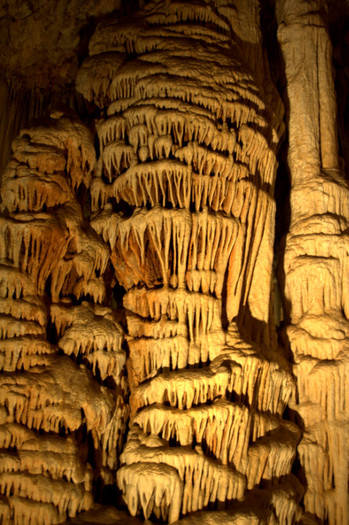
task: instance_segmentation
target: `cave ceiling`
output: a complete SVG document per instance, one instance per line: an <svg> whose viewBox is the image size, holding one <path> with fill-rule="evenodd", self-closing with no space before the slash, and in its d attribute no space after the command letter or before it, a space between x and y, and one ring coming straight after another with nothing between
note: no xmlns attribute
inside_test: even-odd
<svg viewBox="0 0 349 525"><path fill-rule="evenodd" d="M3 150L0 156L0 172L2 171L10 150L10 144L20 128L28 124L31 119L38 117L61 103L71 106L81 114L81 104L86 111L85 103L75 90L75 80L80 65L88 53L88 42L98 22L120 12L130 15L139 7L139 0L100 0L96 2L92 0L1 0L0 5L0 84L1 116L0 136L3 146ZM349 159L349 148L345 146L349 140L348 118L349 110L348 96L349 88L349 0L330 0L324 3L333 47L333 62L336 80L340 150L344 162L348 167ZM277 26L275 8L275 0L262 0L261 16L263 36L268 53L272 76L282 92L283 89L283 68L276 37ZM11 103L17 107L15 114L9 115ZM21 99L22 110L18 108L18 99Z"/></svg>
<svg viewBox="0 0 349 525"><path fill-rule="evenodd" d="M88 41L98 20L122 9L132 13L134 6L139 2L116 0L85 0L2 0L0 4L0 67L1 77L9 82L13 81L24 87L44 89L62 88L74 82L79 65L87 51ZM349 67L346 54L349 44L349 0L330 0L328 12L329 27L334 47L334 60L337 67ZM265 16L270 22L274 15L274 0L264 0L262 3ZM268 23L268 31L274 29Z"/></svg>

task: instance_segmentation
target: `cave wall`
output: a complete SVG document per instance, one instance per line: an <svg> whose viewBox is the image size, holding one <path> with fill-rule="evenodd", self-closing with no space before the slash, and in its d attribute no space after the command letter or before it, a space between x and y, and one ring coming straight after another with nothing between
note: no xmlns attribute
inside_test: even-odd
<svg viewBox="0 0 349 525"><path fill-rule="evenodd" d="M1 516L5 523L60 523L99 502L148 518L173 523L346 523L348 519L348 466L347 247L346 119L337 117L337 106L346 112L343 72L334 79L330 33L337 23L333 8L346 13L344 3L314 1L247 2L218 0L191 2L145 2L81 7L77 1L56 8L55 25L45 5L7 4L1 13L9 44L17 33L12 58L2 53L2 138L1 295ZM341 51L346 47L337 36L335 57L345 71Z"/></svg>

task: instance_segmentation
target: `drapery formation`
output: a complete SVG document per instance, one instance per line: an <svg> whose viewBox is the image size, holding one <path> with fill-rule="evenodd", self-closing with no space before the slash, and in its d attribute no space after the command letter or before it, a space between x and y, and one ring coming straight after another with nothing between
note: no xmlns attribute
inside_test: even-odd
<svg viewBox="0 0 349 525"><path fill-rule="evenodd" d="M78 117L58 111L19 134L2 180L1 277L1 436L3 450L0 513L5 523L58 523L90 507L100 488L117 485L131 514L179 523L300 523L315 517L336 525L348 520L348 463L347 362L346 243L348 191L338 168L334 95L330 64L330 48L319 2L277 2L276 9L287 84L286 123L288 127L291 217L281 269L287 326L283 331L283 347L278 342L273 315L273 263L277 150L284 128L283 105L271 79L260 32L259 1L214 0L192 2L146 1L127 18L116 14L97 25L75 87L96 109L90 128L96 130L96 140ZM297 478L292 471L297 453L304 475ZM121 307L115 283L125 289Z"/></svg>
<svg viewBox="0 0 349 525"><path fill-rule="evenodd" d="M98 274L104 274L109 258L108 248L84 221L82 211L75 194L80 185L87 185L95 162L93 143L88 129L79 122L54 112L48 120L39 126L23 130L13 145L13 155L3 176L2 188L3 208L1 235L1 343L1 420L0 431L2 452L1 463L1 523L60 523L80 511L90 508L93 502L93 482L96 475L111 484L117 464L117 452L122 440L127 414L123 392L127 389L121 374L126 356L122 349L123 331L111 309L100 305L106 295L105 282ZM89 439L96 467L95 476L89 461ZM89 300L78 305L73 302L81 297Z"/></svg>
<svg viewBox="0 0 349 525"><path fill-rule="evenodd" d="M132 515L142 509L145 518L153 514L171 522L188 512L206 508L209 503L242 500L247 490L258 493L260 482L289 475L299 434L296 426L281 419L294 385L286 362L278 355L269 310L270 300L274 204L273 195L276 167L275 151L282 114L272 114L244 61L233 30L239 16L226 2L192 4L188 3L151 4L129 21L110 21L98 27L90 43L90 56L79 71L77 87L87 99L95 101L107 116L96 123L100 149L100 164L91 183L92 227L109 243L116 276L127 292L123 301L126 312L129 354L127 368L131 391L131 426L116 479ZM287 494L288 484L285 480L273 504L278 519L294 513L298 506ZM255 26L254 11L250 6L243 14ZM266 499L265 506L269 506L279 488Z"/></svg>

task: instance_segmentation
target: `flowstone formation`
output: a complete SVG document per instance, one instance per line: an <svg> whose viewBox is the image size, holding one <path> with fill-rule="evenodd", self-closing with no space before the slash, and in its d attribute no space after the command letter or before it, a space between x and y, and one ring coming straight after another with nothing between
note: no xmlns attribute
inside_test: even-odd
<svg viewBox="0 0 349 525"><path fill-rule="evenodd" d="M104 300L105 284L102 275L109 260L109 249L85 222L76 194L79 187L87 187L95 161L93 143L88 129L80 123L56 112L40 126L23 130L13 145L13 155L3 176L2 186L3 214L1 218L0 317L1 328L0 359L2 373L0 377L1 450L0 509L1 523L40 524L59 523L92 506L94 482L97 477L110 484L117 465L117 451L125 429L127 409L124 405L122 372L126 353L121 349L123 331L111 309L98 304ZM91 300L78 305L72 303L73 297ZM90 461L91 452L94 456L94 474ZM100 385L106 379L112 380L112 384Z"/></svg>
<svg viewBox="0 0 349 525"><path fill-rule="evenodd" d="M348 188L339 165L330 43L324 21L327 1L277 0L271 3L255 0L140 1L96 5L97 14L119 9L82 32L92 35L82 61L83 40L79 46L79 71L75 88L87 103L79 117L70 110L57 110L19 132L1 182L0 277L0 522L6 524L107 523L142 522L182 524L344 524L348 522L348 323L347 278ZM273 272L274 256L276 157L283 132L287 122L287 164L290 174L290 219L283 245L277 247L285 319L279 342L274 317L282 318L280 301L275 301ZM266 51L269 36L259 30L262 23L278 24L280 55L276 60L285 77L284 106L270 75ZM116 507L93 506L110 500ZM272 6L275 22L265 11Z"/></svg>
<svg viewBox="0 0 349 525"><path fill-rule="evenodd" d="M349 522L349 494L348 490L349 472L349 406L348 402L349 366L348 358L349 308L347 299L348 261L349 189L339 165L336 123L336 111L332 71L331 48L323 17L321 2L313 2L311 8L303 2L293 2L292 8L285 2L278 14L280 19L279 38L286 65L287 92L290 103L289 122L290 145L288 159L291 182L291 220L289 232L285 240L284 273L289 325L284 333L294 356L294 372L297 378L297 396L292 407L298 412L304 432L298 451L305 478L306 488L304 503L305 509L323 522L340 525ZM295 73L301 66L303 72L302 79ZM314 76L314 60L318 61L318 68Z"/></svg>
<svg viewBox="0 0 349 525"><path fill-rule="evenodd" d="M90 55L78 73L77 88L88 100L96 102L105 116L96 122L101 153L91 184L92 226L109 244L117 281L127 290L122 303L126 309L131 421L116 480L132 515L142 512L146 519L154 515L173 524L182 515L205 508L228 507L231 519L290 523L298 514L299 485L290 473L300 435L297 426L281 418L294 387L289 367L277 346L273 321L270 315L274 203L273 196L276 167L275 154L282 122L282 107L275 93L261 91L256 84L267 78L259 40L241 45L241 26L251 24L259 37L257 6L218 2L151 2L129 20L109 20L98 27L90 42ZM238 502L248 495L251 506L248 512ZM248 65L249 44L258 47ZM246 66L256 67L256 80Z"/></svg>

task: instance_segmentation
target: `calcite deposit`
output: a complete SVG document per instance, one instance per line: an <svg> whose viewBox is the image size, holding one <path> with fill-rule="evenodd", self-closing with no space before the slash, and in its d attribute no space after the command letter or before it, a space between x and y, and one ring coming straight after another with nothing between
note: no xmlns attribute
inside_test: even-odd
<svg viewBox="0 0 349 525"><path fill-rule="evenodd" d="M122 302L126 311L131 418L130 428L116 479L132 516L141 511L147 519L154 515L172 523L186 513L205 508L210 504L242 500L248 490L256 501L262 480L280 480L289 475L300 435L297 427L281 417L295 386L287 363L278 350L269 306L270 299L274 202L273 196L276 168L275 152L282 123L281 105L275 92L266 95L243 63L242 53L234 39L234 28L239 16L248 16L257 28L257 19L252 8L237 13L223 1L212 4L148 3L143 12L125 22L109 20L98 27L90 42L90 56L81 67L76 88L102 109L107 116L96 123L101 155L91 183L92 226L110 246L115 275L127 291ZM269 491L270 516L284 520ZM286 511L290 519L298 513L296 494ZM259 78L269 75L260 63ZM278 113L270 109L271 98Z"/></svg>
<svg viewBox="0 0 349 525"><path fill-rule="evenodd" d="M1 426L1 523L59 523L92 506L94 479L99 476L109 485L117 466L117 452L121 444L128 410L123 395L127 388L122 375L126 353L121 349L124 333L112 310L98 304L105 295L105 284L102 277L109 259L109 249L84 221L82 209L74 193L80 185L88 186L95 160L92 138L87 128L77 120L54 112L45 122L23 131L13 144L13 155L3 176L2 187L3 210L1 233L1 339L0 344L2 373L0 379ZM73 305L74 299L83 296L90 301ZM113 388L101 385L109 377L113 382ZM87 458L94 454L95 472ZM93 445L89 446L90 435Z"/></svg>
<svg viewBox="0 0 349 525"><path fill-rule="evenodd" d="M338 151L335 94L325 0L268 2L256 0L154 0L94 7L93 15L110 14L89 22L90 37L76 77L76 91L85 100L80 115L68 108L58 108L21 130L14 142L1 182L0 251L0 496L0 519L7 524L47 525L66 522L155 522L177 524L344 524L348 522L348 329L347 272L349 193ZM275 243L277 159L287 125L287 168L290 180L289 207L281 210L283 241ZM279 57L273 57L265 26L268 22L277 32ZM277 80L276 62L283 71ZM278 259L279 285L275 277Z"/></svg>
<svg viewBox="0 0 349 525"><path fill-rule="evenodd" d="M279 38L286 65L286 73L289 79L288 91L291 107L297 108L297 117L290 111L290 144L288 160L291 178L291 218L290 229L285 240L284 270L285 278L285 294L289 307L287 312L289 321L285 334L294 356L294 372L297 379L297 396L292 404L297 412L304 428L304 433L298 448L300 460L304 470L307 488L304 499L305 508L324 522L340 524L349 522L349 407L348 403L349 373L347 345L349 312L347 302L349 193L344 174L339 165L334 94L329 40L320 10L311 10L301 2L297 2L291 10L286 4L280 12ZM292 76L292 72L300 67L303 63L303 80ZM312 60L316 55L318 63L317 75L313 74ZM316 92L316 104L309 103Z"/></svg>

